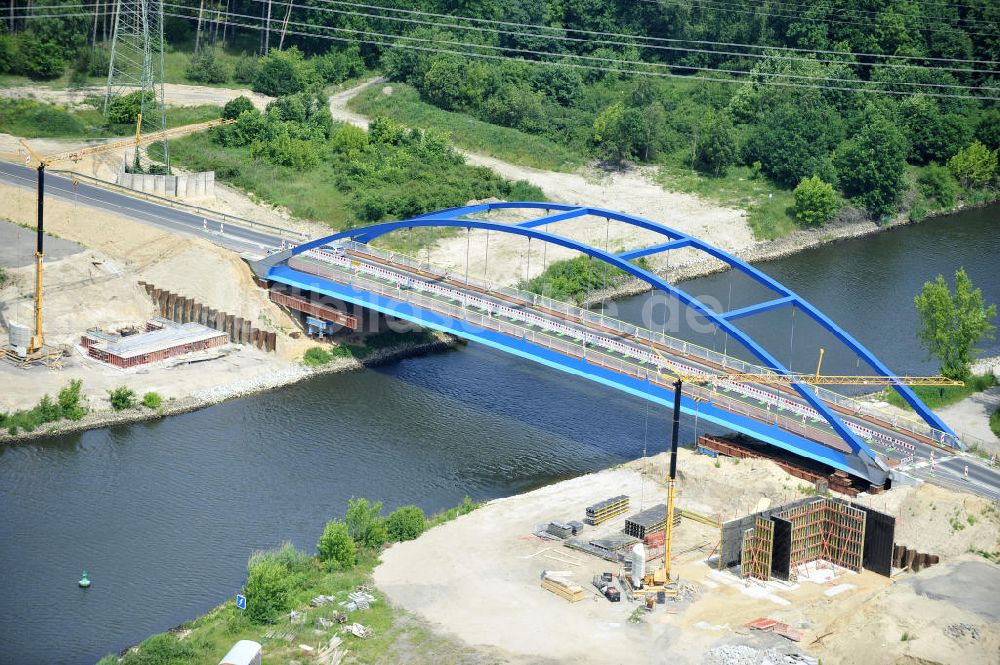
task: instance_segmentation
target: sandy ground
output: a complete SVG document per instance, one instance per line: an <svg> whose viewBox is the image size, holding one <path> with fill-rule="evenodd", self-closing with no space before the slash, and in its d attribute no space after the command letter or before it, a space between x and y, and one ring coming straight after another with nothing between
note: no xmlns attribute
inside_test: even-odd
<svg viewBox="0 0 1000 665"><path fill-rule="evenodd" d="M795 584L775 582L747 585L730 573L716 570L705 562L718 539L717 530L685 519L676 533L674 572L698 590L693 601L659 608L638 625L626 620L635 607L629 603L611 604L591 591L591 575L611 568L611 564L530 535L535 525L552 520L582 519L585 505L623 492L630 495L634 509L665 500L662 478L664 456L550 485L527 494L494 501L467 516L434 529L415 541L392 546L375 572L376 583L393 603L414 612L440 630L469 644L497 649L512 663L534 663L549 660L565 663L764 663L766 654L799 652L821 658L823 663L994 663L1000 643L995 588L1000 582L1000 567L963 553L972 542L985 549L997 549L998 511L979 499L928 486L898 490L872 498L878 508L897 507L902 517L899 542L942 555L944 564L894 583L873 573L829 575L822 569ZM717 469L712 459L681 450L678 506L710 514L746 512L801 495L800 482L768 462L722 460ZM539 587L539 575L545 569L569 571L571 579L587 589L585 600L573 605ZM803 629L806 635L800 644L746 630L744 623L765 615ZM957 534L939 519L958 511L966 525ZM978 638L948 635L957 622L976 627ZM916 583L941 577L931 590ZM942 597L941 587L953 590L953 597ZM904 632L918 639L900 640ZM968 514L979 517L969 525Z"/></svg>
<svg viewBox="0 0 1000 665"><path fill-rule="evenodd" d="M219 106L240 96L246 96L262 111L273 98L247 89L217 88L193 85L168 83L163 86L167 105L184 107L215 104ZM32 98L45 102L66 105L74 105L87 104L87 97L103 99L105 94L105 87L91 87L56 89L44 86L13 86L0 89L0 98Z"/></svg>
<svg viewBox="0 0 1000 665"><path fill-rule="evenodd" d="M719 206L692 195L666 191L649 177L646 169L633 169L623 172L610 172L589 168L573 173L549 172L517 165L484 155L460 150L469 165L484 166L509 179L526 181L539 187L551 201L621 211L656 221L731 251L748 249L756 244L743 211ZM551 245L543 254L541 243L534 243L529 262L527 239L506 235L491 234L488 261L485 243L485 232L480 232L481 238L472 238L468 259L470 274L494 283L509 284L540 273L548 262L577 256L576 252ZM607 223L603 218L587 217L548 226L549 231L598 246L621 250L632 249L664 241L663 237L622 223ZM465 234L438 242L431 250L432 262L457 272L465 271L467 242ZM366 118L346 108L347 101L365 87L381 83L382 79L374 79L330 97L333 118L367 128ZM671 266L705 259L704 254L688 251L669 253ZM666 266L668 254L649 257L654 266ZM383 92L391 95L391 86L384 86Z"/></svg>
<svg viewBox="0 0 1000 665"><path fill-rule="evenodd" d="M524 180L540 187L551 201L622 211L657 221L731 251L747 250L756 244L743 211L719 206L689 194L665 191L641 167L622 172L609 172L590 167L574 173L557 173L524 167L473 152L461 151L470 165L484 166L511 180ZM538 242L529 251L526 239L493 233L487 253L484 238L473 238L473 251L468 252L469 272L494 283L510 284L542 272L550 261L574 257L578 253L553 245L544 250ZM608 224L603 218L588 217L549 226L547 230L601 247L622 250L663 242L663 237L617 222ZM263 222L296 227L313 235L324 231L322 226L308 223L297 224L285 210L260 205L245 194L218 184L215 199L204 205L231 214ZM168 105L222 104L242 94L249 97L262 109L272 98L246 90L167 84L165 90ZM12 97L30 96L55 103L82 104L88 95L102 94L99 89L56 90L35 86L5 88L0 95ZM465 235L441 240L431 250L433 261L453 271L465 271L467 251ZM333 118L367 128L368 119L346 108L347 101L368 85L383 83L378 77L330 96L330 107ZM84 161L73 168L103 179L113 179L119 157L103 157ZM651 257L654 267L676 266L705 260L705 255L687 249ZM39 152L48 153L71 148L80 142L36 140L31 142ZM19 148L13 139L0 134L0 152L17 152ZM391 86L382 89L391 94Z"/></svg>
<svg viewBox="0 0 1000 665"><path fill-rule="evenodd" d="M278 352L270 355L251 348L232 347L222 358L195 365L180 365L161 371L148 368L127 372L112 369L74 354L61 371L39 370L26 371L0 364L0 379L13 388L0 394L0 410L32 406L44 392L54 393L72 378L83 379L85 392L99 402L105 398L105 388L125 384L138 391L155 390L165 397L182 397L236 382L263 381L273 374L299 371L295 361L312 343L304 339L294 340L284 334L296 329L294 323L254 284L248 267L234 254L204 240L171 234L123 217L53 199L47 206L47 230L63 239L84 245L76 252L45 263L45 327L48 343L74 345L85 330L94 327L112 330L145 322L156 314L153 303L138 284L140 280L195 298L205 305L253 320L255 327L278 332ZM7 321L30 323L32 315L34 233L5 223L6 233L17 247L5 249L11 256L11 281L0 293L0 334L5 337ZM0 198L6 202L4 214L19 223L30 225L34 220L34 193L0 183Z"/></svg>

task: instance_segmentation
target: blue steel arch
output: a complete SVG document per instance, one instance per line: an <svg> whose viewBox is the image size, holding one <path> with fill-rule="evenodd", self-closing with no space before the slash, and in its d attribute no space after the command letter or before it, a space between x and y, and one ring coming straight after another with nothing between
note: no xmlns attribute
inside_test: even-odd
<svg viewBox="0 0 1000 665"><path fill-rule="evenodd" d="M642 218L604 209L543 202L499 202L442 210L406 220L381 223L345 231L308 242L291 249L294 255L347 238L366 243L378 237L400 229L426 227L476 228L534 238L583 253L625 271L656 289L674 297L727 333L772 371L784 375L792 374L786 367L731 321L785 306L796 306L833 334L881 376L893 378L894 374L861 344L805 300L764 273L727 252L664 225ZM656 275L630 262L634 258L690 246L721 260L776 293L777 297L769 301L727 312L717 313L699 300ZM612 219L657 233L665 237L665 243L614 254L575 240L535 228L588 215ZM791 382L792 387L807 403L818 412L859 458L873 471L887 472L887 467L859 437L806 384ZM559 211L514 225L463 216L492 210L514 208ZM953 435L950 429L904 385L892 384L899 393L930 426Z"/></svg>

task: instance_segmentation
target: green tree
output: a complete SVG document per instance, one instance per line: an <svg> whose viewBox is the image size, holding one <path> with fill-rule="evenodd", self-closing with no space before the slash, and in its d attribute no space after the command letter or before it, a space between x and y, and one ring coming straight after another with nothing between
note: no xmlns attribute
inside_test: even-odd
<svg viewBox="0 0 1000 665"><path fill-rule="evenodd" d="M414 505L406 505L398 508L389 515L386 521L386 526L389 539L395 542L413 540L422 534L426 527L426 518L422 509Z"/></svg>
<svg viewBox="0 0 1000 665"><path fill-rule="evenodd" d="M335 569L345 570L353 567L357 561L356 544L349 532L346 523L337 519L333 519L326 524L323 532L317 544L319 558Z"/></svg>
<svg viewBox="0 0 1000 665"><path fill-rule="evenodd" d="M42 80L56 78L62 74L66 66L62 48L57 44L47 41L42 41L31 31L19 34L17 42L18 64L19 70L31 78Z"/></svg>
<svg viewBox="0 0 1000 665"><path fill-rule="evenodd" d="M476 92L468 83L468 66L465 60L452 56L440 56L434 58L419 87L421 94L429 102L446 110L459 110L467 108L476 97Z"/></svg>
<svg viewBox="0 0 1000 665"><path fill-rule="evenodd" d="M644 126L645 118L640 110L632 108L627 108L620 102L611 105L602 111L595 119L593 125L592 139L602 157L612 164L619 165L634 157L637 143L645 135Z"/></svg>
<svg viewBox="0 0 1000 665"><path fill-rule="evenodd" d="M844 193L854 198L876 218L887 215L895 211L902 194L908 187L905 179L906 157L909 147L906 139L901 130L874 106L869 106L865 113L864 125L857 134L836 149L834 160Z"/></svg>
<svg viewBox="0 0 1000 665"><path fill-rule="evenodd" d="M386 541L388 536L386 531L385 520L381 515L382 507L381 500L373 504L364 498L350 498L348 505L348 509L345 516L345 522L352 538L360 545L373 549L379 549Z"/></svg>
<svg viewBox="0 0 1000 665"><path fill-rule="evenodd" d="M136 91L113 98L108 105L107 114L107 121L112 124L135 124L143 105L143 91ZM150 109L155 103L155 99L152 93L145 92L145 106Z"/></svg>
<svg viewBox="0 0 1000 665"><path fill-rule="evenodd" d="M998 154L996 150L990 150L977 140L967 147L962 149L948 161L948 167L959 181L966 187L981 187L990 183L996 174L998 162Z"/></svg>
<svg viewBox="0 0 1000 665"><path fill-rule="evenodd" d="M839 113L829 105L803 102L796 103L787 102L779 105L751 122L745 150L746 163L760 162L765 173L776 182L787 187L795 187L803 178L818 175L827 182L836 182L836 174L830 160L831 151L843 138L843 128Z"/></svg>
<svg viewBox="0 0 1000 665"><path fill-rule="evenodd" d="M260 62L258 70L253 80L252 89L258 92L276 97L305 91L314 85L316 77L315 72L297 48L293 47L284 51L272 51L264 58Z"/></svg>
<svg viewBox="0 0 1000 665"><path fill-rule="evenodd" d="M247 600L245 614L250 621L257 624L269 623L277 619L289 607L289 586L287 578L288 570L273 557L261 556L253 556L248 565L248 578L243 590Z"/></svg>
<svg viewBox="0 0 1000 665"><path fill-rule="evenodd" d="M794 190L794 209L796 217L804 224L808 226L820 225L831 219L836 213L838 208L837 196L832 185L815 175L808 178L804 178Z"/></svg>
<svg viewBox="0 0 1000 665"><path fill-rule="evenodd" d="M82 384L81 380L70 380L70 383L59 392L57 398L62 417L75 421L81 419L86 413L86 409L80 405Z"/></svg>
<svg viewBox="0 0 1000 665"><path fill-rule="evenodd" d="M934 282L925 282L922 291L914 298L920 320L917 336L929 353L939 360L941 374L961 381L969 376L969 364L979 351L973 347L982 339L992 339L995 328L990 322L996 315L996 305L985 306L981 290L973 287L972 283L964 269L959 269L955 274L955 291L953 295L942 275L938 275Z"/></svg>
<svg viewBox="0 0 1000 665"><path fill-rule="evenodd" d="M918 189L923 196L929 200L936 201L940 208L950 208L954 206L960 189L958 184L951 172L947 167L932 163L923 169L918 178Z"/></svg>
<svg viewBox="0 0 1000 665"><path fill-rule="evenodd" d="M724 114L715 114L709 118L701 140L697 148L697 166L700 170L708 172L718 176L723 175L729 166L735 164L738 152L736 132L730 119Z"/></svg>
<svg viewBox="0 0 1000 665"><path fill-rule="evenodd" d="M217 49L208 46L193 54L185 71L185 75L187 79L194 82L214 84L227 82L229 78L229 70L220 59Z"/></svg>
<svg viewBox="0 0 1000 665"><path fill-rule="evenodd" d="M136 406L136 393L131 389L124 386L119 387L108 391L110 402L113 409L117 411L133 408Z"/></svg>
<svg viewBox="0 0 1000 665"><path fill-rule="evenodd" d="M256 108L250 99L243 95L231 100L224 105L222 113L222 118L227 119L237 119L244 112L254 112Z"/></svg>

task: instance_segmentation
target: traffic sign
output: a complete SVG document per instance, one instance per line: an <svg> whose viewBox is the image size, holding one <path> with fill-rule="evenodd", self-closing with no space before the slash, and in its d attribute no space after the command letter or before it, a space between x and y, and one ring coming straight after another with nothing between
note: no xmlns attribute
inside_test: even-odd
<svg viewBox="0 0 1000 665"><path fill-rule="evenodd" d="M246 596L240 594L236 594L236 605L238 609L242 610L246 610Z"/></svg>

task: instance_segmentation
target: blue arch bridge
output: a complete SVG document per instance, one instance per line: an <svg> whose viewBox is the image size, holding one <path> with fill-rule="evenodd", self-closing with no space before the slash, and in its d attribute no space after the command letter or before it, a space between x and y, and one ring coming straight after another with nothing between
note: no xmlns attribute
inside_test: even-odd
<svg viewBox="0 0 1000 665"><path fill-rule="evenodd" d="M626 392L672 408L674 375L686 376L680 408L686 413L880 486L900 467L935 448L962 449L960 439L905 385L871 352L806 300L756 268L717 247L653 221L608 210L550 203L498 202L443 210L402 221L386 222L336 233L267 257L255 266L259 279L271 289L271 300L305 313L313 324L357 327L358 318L345 312L344 303L459 336ZM488 264L490 234L511 234L569 249L619 269L674 299L743 347L756 362L748 362L654 331L535 294L470 279L468 272L454 274L425 262L374 247L370 242L395 231L436 227L486 231ZM891 417L873 410L870 405L802 381L738 325L741 319L781 308L794 308L831 333L914 408L915 418ZM763 287L770 295L758 304L721 312L634 262L638 258L682 249L699 252L726 264ZM549 230L567 228L590 217L635 227L659 241L630 251L610 252ZM495 222L497 213L525 221Z"/></svg>

